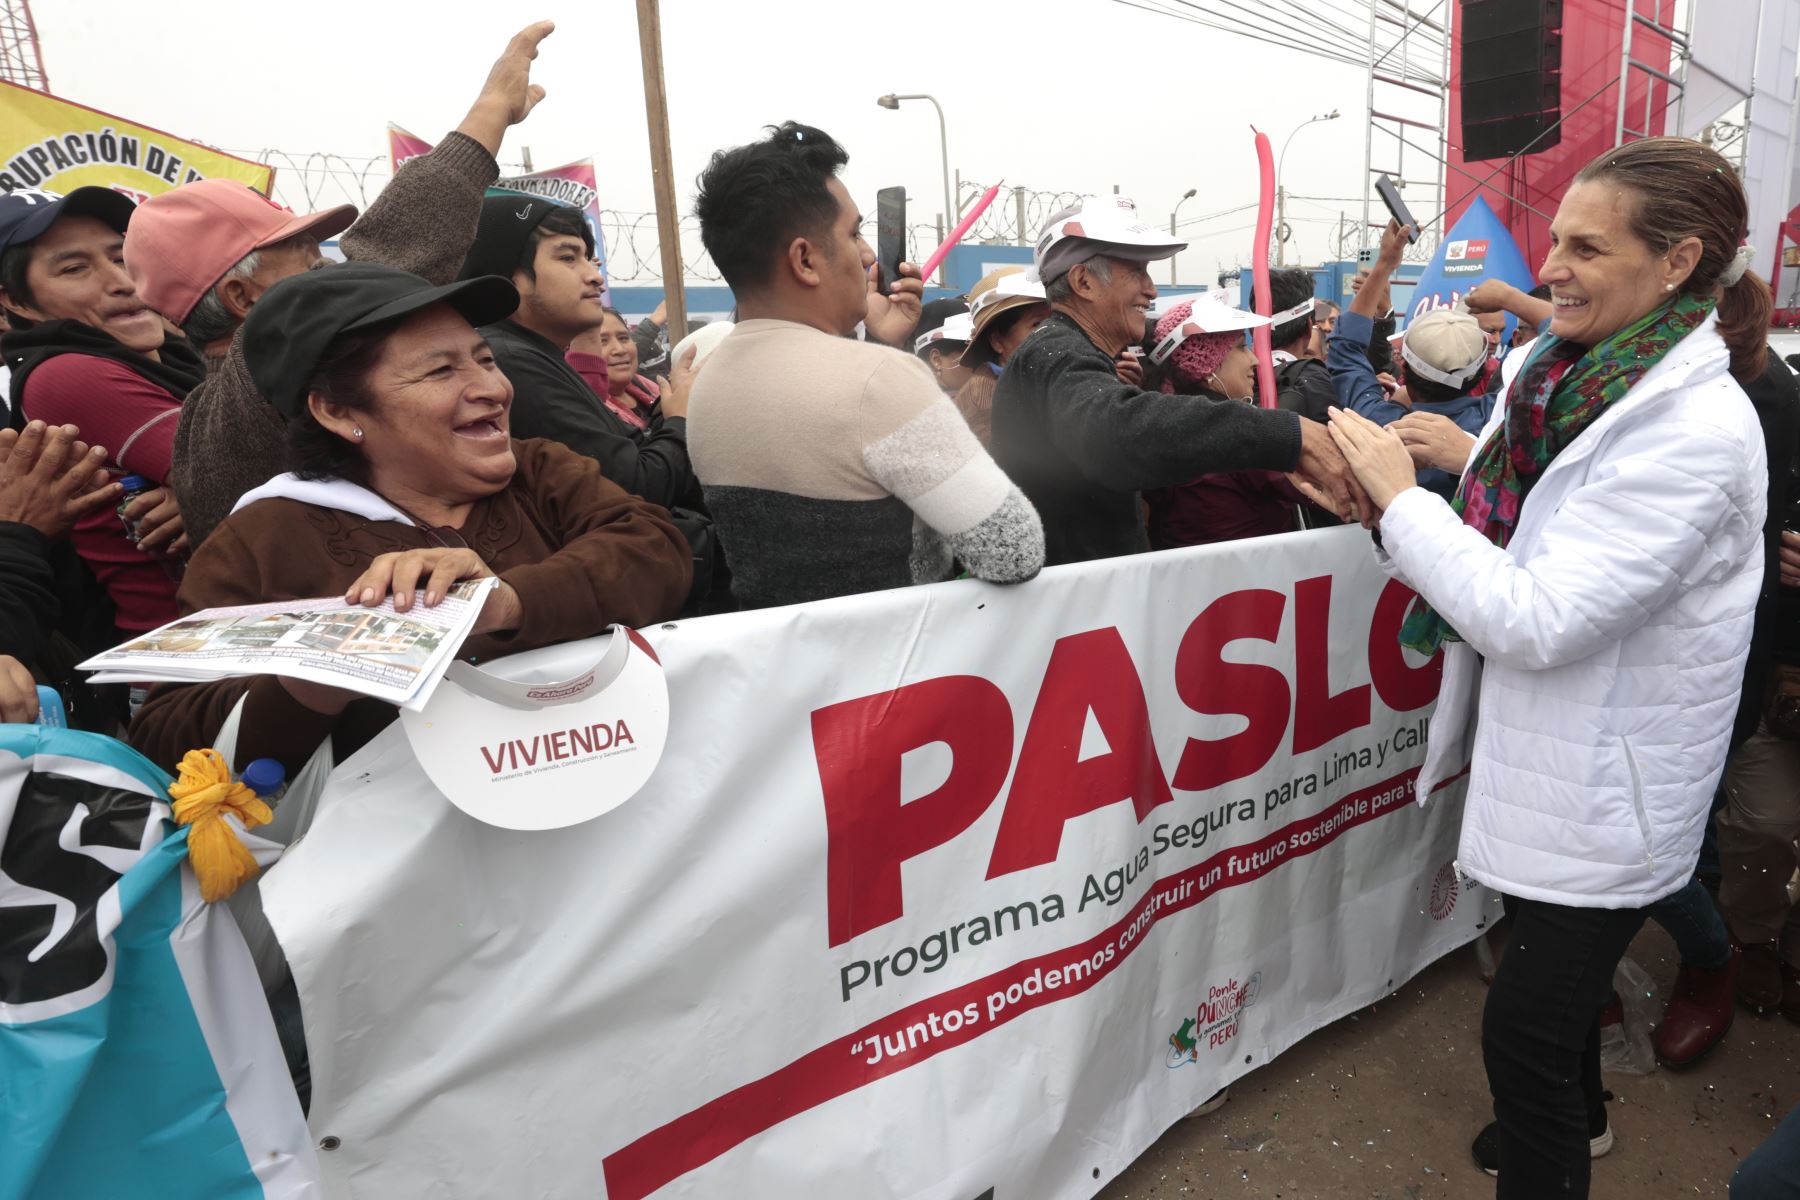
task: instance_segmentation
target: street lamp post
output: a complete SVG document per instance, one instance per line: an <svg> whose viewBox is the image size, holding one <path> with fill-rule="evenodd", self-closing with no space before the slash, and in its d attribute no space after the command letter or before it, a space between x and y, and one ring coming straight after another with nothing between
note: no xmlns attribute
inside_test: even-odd
<svg viewBox="0 0 1800 1200"><path fill-rule="evenodd" d="M952 194L947 151L947 131L943 110L934 97L928 94L897 94L889 93L878 98L877 104L885 109L897 110L901 101L912 100L925 100L930 102L936 110L940 125L940 144L945 205L945 220L948 227L955 227L959 213Z"/></svg>
<svg viewBox="0 0 1800 1200"><path fill-rule="evenodd" d="M1198 189L1190 188L1184 194L1176 203L1171 214L1170 223L1170 233L1172 238L1178 238L1177 225L1177 220L1180 204L1196 195ZM1176 254L1171 254L1170 259L1171 276L1170 281L1171 287L1177 283L1176 263Z"/></svg>
<svg viewBox="0 0 1800 1200"><path fill-rule="evenodd" d="M1311 124L1337 119L1341 115L1335 107L1330 113L1314 116L1294 129L1285 140L1278 162L1277 176L1278 184L1278 211L1276 232L1276 264L1278 268L1285 265L1285 241L1288 228L1285 218L1285 177L1283 171L1286 151L1296 133Z"/></svg>

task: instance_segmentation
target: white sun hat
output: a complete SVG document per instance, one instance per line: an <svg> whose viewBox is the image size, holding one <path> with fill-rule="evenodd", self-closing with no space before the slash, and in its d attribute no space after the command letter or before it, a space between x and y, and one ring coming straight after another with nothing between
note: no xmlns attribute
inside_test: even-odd
<svg viewBox="0 0 1800 1200"><path fill-rule="evenodd" d="M915 353L922 351L932 344L940 342L965 344L972 339L973 327L973 317L968 313L958 313L950 316L937 328L931 330L915 339L914 347Z"/></svg>
<svg viewBox="0 0 1800 1200"><path fill-rule="evenodd" d="M1190 337L1246 331L1270 324L1272 319L1242 309L1229 302L1235 297L1229 290L1222 289L1187 297L1182 302L1190 307L1190 312L1157 341L1149 356L1153 363L1160 364L1167 360L1181 344Z"/></svg>
<svg viewBox="0 0 1800 1200"><path fill-rule="evenodd" d="M1133 201L1117 194L1087 198L1079 205L1056 212L1046 223L1037 241L1031 275L1046 285L1063 276L1073 266L1097 254L1140 263L1170 258L1189 244L1140 221Z"/></svg>

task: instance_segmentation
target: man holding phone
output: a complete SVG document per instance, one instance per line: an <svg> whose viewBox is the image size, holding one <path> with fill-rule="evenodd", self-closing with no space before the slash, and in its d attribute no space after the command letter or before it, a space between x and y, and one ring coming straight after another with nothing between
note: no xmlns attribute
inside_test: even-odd
<svg viewBox="0 0 1800 1200"><path fill-rule="evenodd" d="M849 155L824 131L790 122L770 129L767 139L716 153L702 176L696 206L704 245L738 301L738 322L695 382L689 413L689 448L731 570L733 595L744 608L767 607L945 579L954 558L972 577L1005 584L1032 578L1043 563L1043 531L1035 510L996 466L918 357L851 338L859 321L875 341L910 334L919 317L919 294L899 281L879 295L875 253L865 239L863 218L838 175Z"/></svg>

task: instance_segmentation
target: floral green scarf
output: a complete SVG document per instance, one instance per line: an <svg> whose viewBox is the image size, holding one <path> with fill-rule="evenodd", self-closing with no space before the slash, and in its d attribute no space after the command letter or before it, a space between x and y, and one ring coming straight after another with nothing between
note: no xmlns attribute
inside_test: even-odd
<svg viewBox="0 0 1800 1200"><path fill-rule="evenodd" d="M1525 499L1547 466L1680 341L1700 326L1715 306L1715 300L1683 294L1590 348L1547 333L1506 394L1506 417L1478 452L1462 479L1451 505L1454 512L1499 548L1508 545ZM1436 652L1446 640L1462 640L1448 622L1420 597L1414 600L1398 636L1402 645L1428 654Z"/></svg>

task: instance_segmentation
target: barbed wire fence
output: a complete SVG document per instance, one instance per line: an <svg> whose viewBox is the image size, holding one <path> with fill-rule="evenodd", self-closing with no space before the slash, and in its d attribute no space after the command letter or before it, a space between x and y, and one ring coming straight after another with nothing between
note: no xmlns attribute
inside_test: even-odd
<svg viewBox="0 0 1800 1200"><path fill-rule="evenodd" d="M297 152L265 147L257 151L227 151L275 166L275 198L297 211L312 211L346 202L365 209L391 177L389 156L348 156L325 151ZM1097 194L1005 185L966 236L963 244L1031 245L1048 218ZM599 222L609 284L652 287L662 281L660 233L655 213L602 208ZM688 216L679 223L685 275L693 281L716 284L724 281L700 240L698 220ZM1288 223L1332 227L1324 237L1340 260L1354 259L1360 230L1349 218L1289 211ZM1212 224L1255 211L1255 202L1177 218L1177 231L1215 238L1253 230L1253 221L1215 229ZM906 257L922 264L952 225L915 221L908 223ZM1288 195L1289 203L1328 213L1327 204L1360 204L1351 198ZM1407 252L1407 261L1426 261L1435 251L1440 233L1433 227ZM987 190L988 184L962 179L957 201L965 213ZM1250 248L1232 264L1219 263L1219 271L1230 274L1245 266ZM524 173L524 163L503 163L502 174ZM1140 209L1141 218L1161 228L1161 218Z"/></svg>

